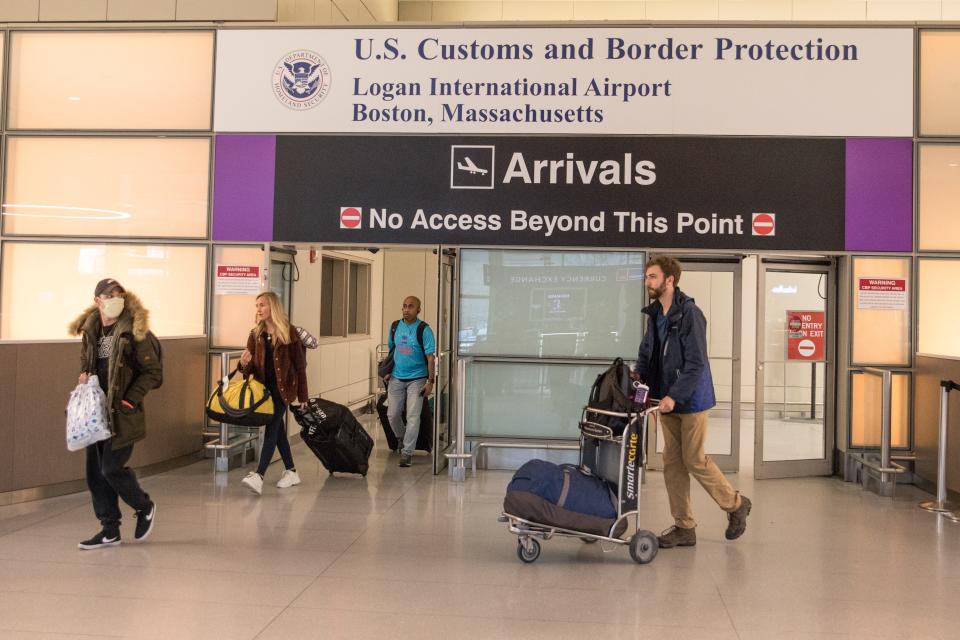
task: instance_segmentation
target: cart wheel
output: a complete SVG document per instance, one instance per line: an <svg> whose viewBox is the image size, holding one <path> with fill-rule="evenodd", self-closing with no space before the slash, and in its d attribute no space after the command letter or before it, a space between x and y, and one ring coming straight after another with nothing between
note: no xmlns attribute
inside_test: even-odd
<svg viewBox="0 0 960 640"><path fill-rule="evenodd" d="M598 540L595 538L581 537L580 539L586 544L592 544L597 542Z"/></svg>
<svg viewBox="0 0 960 640"><path fill-rule="evenodd" d="M528 538L529 550L522 539L518 539L517 554L520 560L525 563L531 563L537 560L540 554L541 548L539 542L533 538Z"/></svg>
<svg viewBox="0 0 960 640"><path fill-rule="evenodd" d="M652 561L657 555L659 548L659 543L657 538L652 532L644 530L640 530L632 537L629 547L630 554L632 559L639 564L646 564Z"/></svg>

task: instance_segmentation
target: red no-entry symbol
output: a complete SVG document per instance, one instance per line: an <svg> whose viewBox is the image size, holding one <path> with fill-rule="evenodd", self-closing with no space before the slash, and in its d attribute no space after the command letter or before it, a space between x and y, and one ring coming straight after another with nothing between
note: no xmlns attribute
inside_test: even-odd
<svg viewBox="0 0 960 640"><path fill-rule="evenodd" d="M756 236L774 236L776 229L775 214L771 213L753 213L752 220L752 234Z"/></svg>
<svg viewBox="0 0 960 640"><path fill-rule="evenodd" d="M356 207L341 207L340 216L340 228L345 229L355 229L360 227L362 218L360 210Z"/></svg>

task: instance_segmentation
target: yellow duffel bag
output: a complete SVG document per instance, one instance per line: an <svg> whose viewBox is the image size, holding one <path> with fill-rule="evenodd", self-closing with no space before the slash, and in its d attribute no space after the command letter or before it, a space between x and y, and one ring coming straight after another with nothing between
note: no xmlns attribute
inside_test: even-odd
<svg viewBox="0 0 960 640"><path fill-rule="evenodd" d="M251 375L246 379L239 377L231 381L228 376L220 381L208 401L206 411L209 418L218 422L243 426L263 426L269 424L273 418L274 404L268 389Z"/></svg>

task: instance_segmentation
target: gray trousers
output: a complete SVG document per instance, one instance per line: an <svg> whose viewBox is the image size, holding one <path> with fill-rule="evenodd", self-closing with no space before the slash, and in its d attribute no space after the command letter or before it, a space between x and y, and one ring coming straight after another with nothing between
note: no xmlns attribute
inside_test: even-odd
<svg viewBox="0 0 960 640"><path fill-rule="evenodd" d="M388 385L388 418L393 431L401 445L401 453L412 455L415 451L420 425L420 417L424 399L421 393L427 382L426 378L405 381L391 378ZM403 422L403 416L404 406L406 415L406 426Z"/></svg>

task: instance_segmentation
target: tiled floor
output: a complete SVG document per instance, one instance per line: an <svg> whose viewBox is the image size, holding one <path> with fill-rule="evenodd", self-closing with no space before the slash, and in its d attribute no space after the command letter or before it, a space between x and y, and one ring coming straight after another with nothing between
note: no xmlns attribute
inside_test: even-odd
<svg viewBox="0 0 960 640"><path fill-rule="evenodd" d="M537 563L522 565L515 555L516 540L496 520L510 472L485 472L461 485L430 474L426 459L419 456L413 469L399 469L378 440L368 477L329 477L303 446L294 449L303 484L280 492L273 485L280 473L275 464L261 499L240 488L241 469L218 481L206 462L143 481L158 503L157 528L149 542L96 551L78 551L75 543L97 530L86 494L0 508L0 638L91 637L328 639L445 638L582 638L731 639L956 638L960 582L960 527L915 508L922 493L904 486L895 500L883 499L835 479L753 481L745 474L732 478L756 505L744 538L731 544L722 539L726 518L695 485L695 507L701 519L697 547L662 551L650 566L634 565L623 547L604 553L600 546L565 540L548 540ZM641 524L656 531L670 524L661 474L651 473L644 488ZM124 538L132 538L132 518L125 525Z"/></svg>

